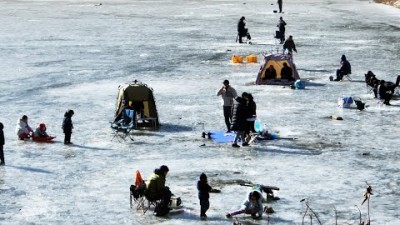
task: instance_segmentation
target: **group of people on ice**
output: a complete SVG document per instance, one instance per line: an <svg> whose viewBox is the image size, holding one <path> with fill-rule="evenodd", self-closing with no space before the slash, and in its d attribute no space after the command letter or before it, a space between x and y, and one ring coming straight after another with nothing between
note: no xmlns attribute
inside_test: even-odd
<svg viewBox="0 0 400 225"><path fill-rule="evenodd" d="M137 172L136 177L136 185L131 185L131 193L137 197L139 197L136 191L140 191L149 202L155 203L155 207L154 214L157 216L163 216L169 213L169 211L173 209L171 203L171 199L173 195L169 187L165 185L167 176L169 169L167 165L163 165L158 168L156 168L146 181L142 180L140 173ZM247 193L244 201L239 209L228 213L225 217L230 218L239 214L250 214L254 219L261 219L264 212L273 212L272 208L264 207L263 203L268 198L273 197L276 199L280 199L273 196L272 188L279 189L279 188L268 186L258 185L251 185L251 190ZM210 193L219 193L222 191L213 188L209 185L207 176L205 173L201 173L196 185L198 192L198 197L200 205L200 219L206 219L207 217L206 213L210 207L209 197L210 199ZM262 192L266 192L266 198L263 197ZM181 205L180 201L177 205ZM138 181L138 176L140 177Z"/></svg>
<svg viewBox="0 0 400 225"><path fill-rule="evenodd" d="M46 142L50 141L56 137L54 136L50 136L47 132L47 128L45 123L39 123L35 130L32 129L28 122L28 115L24 115L18 119L17 124L15 130L17 136L19 140L24 140L31 139L38 142ZM73 126L71 117L75 114L73 110L69 110L64 114L64 118L62 126L63 131L65 135L64 144L73 144L70 142ZM0 165L5 165L4 155L3 148L5 141L3 129L4 129L4 125L0 122Z"/></svg>
<svg viewBox="0 0 400 225"><path fill-rule="evenodd" d="M44 141L53 139L54 137L48 135L47 132L47 128L45 124L46 123L40 123L34 132L33 130L28 123L28 117L27 115L23 115L17 122L16 131L16 133L19 139L22 140L28 139L32 138L33 141ZM73 126L71 117L75 114L73 110L69 110L64 114L64 118L62 126L63 131L65 135L64 144L71 144L71 142L70 142Z"/></svg>
<svg viewBox="0 0 400 225"><path fill-rule="evenodd" d="M229 80L223 80L223 86L217 91L217 96L221 96L223 101L223 109L226 127L227 127L227 132L235 131L236 133L234 141L231 147L240 147L237 142L241 141L243 146L247 146L249 145L248 141L250 140L250 132L255 132L254 127L254 122L257 116L256 111L256 104L251 93L243 92L241 96L238 96L236 90L229 84Z"/></svg>

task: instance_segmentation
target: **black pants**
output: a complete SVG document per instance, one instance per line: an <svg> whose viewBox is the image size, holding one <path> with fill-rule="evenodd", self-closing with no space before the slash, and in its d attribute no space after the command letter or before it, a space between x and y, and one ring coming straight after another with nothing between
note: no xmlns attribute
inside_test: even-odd
<svg viewBox="0 0 400 225"><path fill-rule="evenodd" d="M4 158L3 145L0 145L0 162L3 163L5 162Z"/></svg>
<svg viewBox="0 0 400 225"><path fill-rule="evenodd" d="M285 39L285 31L283 30L282 32L281 30L279 31L280 35L280 42L283 43L284 43Z"/></svg>
<svg viewBox="0 0 400 225"><path fill-rule="evenodd" d="M241 32L238 33L239 43L243 43L242 38L243 37L245 37L249 40L251 40L251 36L249 32L248 33L248 29L244 29L244 30L245 31Z"/></svg>
<svg viewBox="0 0 400 225"><path fill-rule="evenodd" d="M223 106L224 117L225 119L225 123L227 127L227 130L229 133L230 129L232 116L231 115L231 111L232 107L230 106Z"/></svg>
<svg viewBox="0 0 400 225"><path fill-rule="evenodd" d="M342 72L339 68L336 72L336 81L339 81L343 79L344 74L342 74Z"/></svg>
<svg viewBox="0 0 400 225"><path fill-rule="evenodd" d="M69 140L71 140L71 136L72 132L65 132L64 144L68 144L72 142Z"/></svg>
<svg viewBox="0 0 400 225"><path fill-rule="evenodd" d="M206 214L206 212L209 208L210 204L208 199L200 199L201 212L200 216L201 214L201 216Z"/></svg>
<svg viewBox="0 0 400 225"><path fill-rule="evenodd" d="M282 10L282 2L280 2L282 1L278 2L279 7L279 11L281 14Z"/></svg>

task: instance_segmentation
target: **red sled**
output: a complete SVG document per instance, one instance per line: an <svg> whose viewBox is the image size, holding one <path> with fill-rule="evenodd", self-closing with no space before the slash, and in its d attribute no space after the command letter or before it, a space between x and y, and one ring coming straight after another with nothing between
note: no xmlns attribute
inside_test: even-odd
<svg viewBox="0 0 400 225"><path fill-rule="evenodd" d="M53 139L57 137L54 136L50 136L46 137L32 137L32 140L36 142L53 142Z"/></svg>

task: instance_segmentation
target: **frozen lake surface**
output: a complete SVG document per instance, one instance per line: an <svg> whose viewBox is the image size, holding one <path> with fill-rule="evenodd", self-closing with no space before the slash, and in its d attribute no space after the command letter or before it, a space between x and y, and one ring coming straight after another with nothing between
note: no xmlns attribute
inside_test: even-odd
<svg viewBox="0 0 400 225"><path fill-rule="evenodd" d="M261 54L281 48L273 37L279 16L272 11L278 9L275 0L231 1L218 0L104 1L99 7L97 1L0 1L0 120L4 125L6 166L0 168L0 224L232 224L231 220L225 218L226 212L238 208L249 189L238 185L241 180L280 187L280 201L268 204L277 212L270 216L271 224L300 224L305 207L299 200L306 198L324 224L335 224L335 207L341 223L358 224L358 205L365 218L367 209L361 205L367 181L372 187L371 210L372 225L400 225L400 215L397 205L400 199L399 159L400 101L394 98L391 106L380 106L365 86L364 75L370 69L381 79L393 81L400 72L398 65L400 58L400 10L365 0L302 0L285 0L282 15L287 23L286 35L293 35L299 52L293 56L302 79L309 81L305 90L293 90L279 86L253 86L260 64ZM250 92L256 98L258 118L272 130L278 130L283 137L296 137L296 140L281 140L257 143L247 148L234 149L228 144L217 144L201 138L201 132L211 130L225 129L220 98L215 95L226 78L239 93ZM138 79L153 88L162 127L158 132L138 132L133 142L120 143L112 139L109 122L114 114L117 86ZM140 170L145 179L163 163L170 167L166 183L190 211L165 218L157 218L148 213L144 215L129 208L129 188L136 170ZM57 136L55 144L42 144L18 141L14 131L17 120L24 114L28 115L31 127L35 127L42 121L47 124L48 132ZM196 182L202 172L208 174L210 186L221 189L222 193L211 195L207 221L200 221ZM337 68L344 53L352 64L353 82L329 82L329 78ZM74 109L73 146L63 146L61 124L66 109ZM350 95L361 97L369 106L364 112L353 109L337 110L337 98ZM235 44L237 20L245 15L254 45ZM235 65L230 62L231 56L257 54L260 63ZM238 217L245 224L268 224L266 216L260 221ZM331 120L327 117L338 113L343 115L344 121Z"/></svg>

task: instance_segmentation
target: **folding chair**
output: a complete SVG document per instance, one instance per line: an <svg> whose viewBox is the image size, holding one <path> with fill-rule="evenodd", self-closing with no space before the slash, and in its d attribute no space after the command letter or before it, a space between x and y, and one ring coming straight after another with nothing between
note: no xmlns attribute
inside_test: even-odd
<svg viewBox="0 0 400 225"><path fill-rule="evenodd" d="M345 78L350 81L352 81L352 79L350 75L352 74L344 74L342 78L342 80Z"/></svg>
<svg viewBox="0 0 400 225"><path fill-rule="evenodd" d="M119 120L111 123L111 127L114 135L112 139L112 140L117 137L118 141L124 140L125 141L127 136L128 137L133 141L133 136L132 132L135 128L136 126L136 122L135 111L130 109L124 109L122 117L123 118Z"/></svg>

